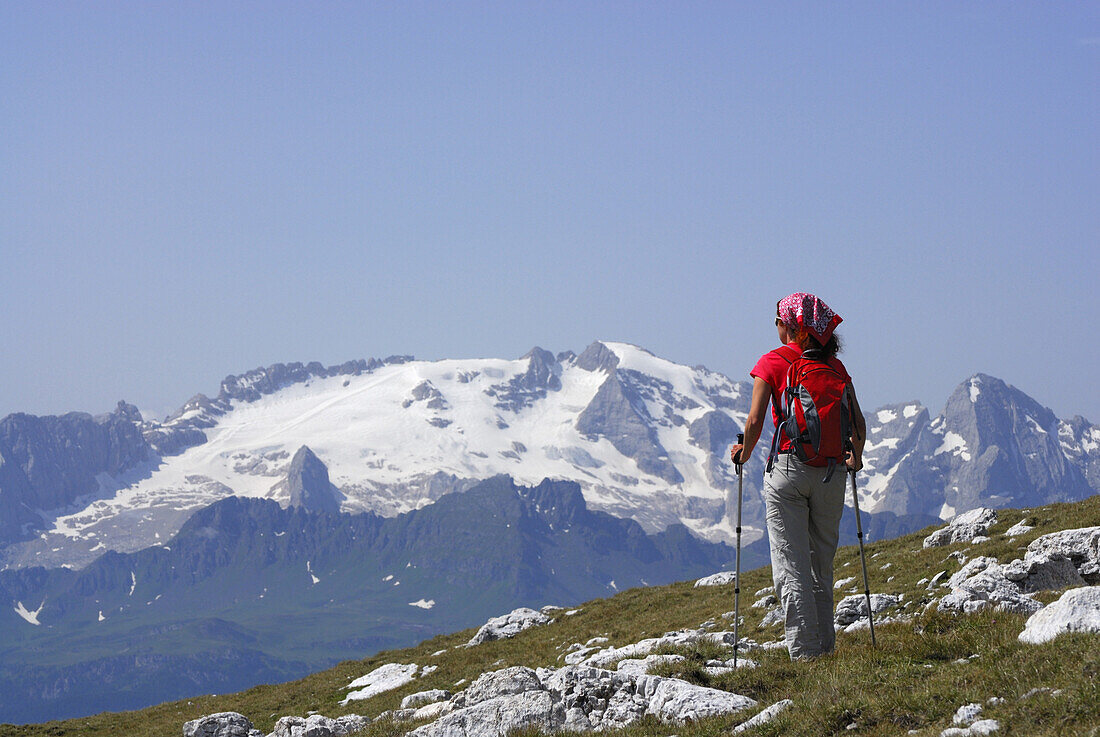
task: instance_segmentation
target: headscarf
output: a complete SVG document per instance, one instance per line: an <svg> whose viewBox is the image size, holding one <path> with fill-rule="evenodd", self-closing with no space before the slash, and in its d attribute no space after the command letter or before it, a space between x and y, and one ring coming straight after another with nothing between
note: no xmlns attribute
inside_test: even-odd
<svg viewBox="0 0 1100 737"><path fill-rule="evenodd" d="M777 307L778 316L787 325L791 327L799 326L812 333L822 345L826 344L838 324L842 322L842 318L838 315L821 300L813 294L799 292L789 295L778 302Z"/></svg>

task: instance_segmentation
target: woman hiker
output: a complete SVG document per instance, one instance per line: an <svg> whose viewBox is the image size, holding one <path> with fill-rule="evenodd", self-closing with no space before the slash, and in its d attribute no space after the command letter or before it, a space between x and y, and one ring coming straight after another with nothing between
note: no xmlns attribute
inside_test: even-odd
<svg viewBox="0 0 1100 737"><path fill-rule="evenodd" d="M784 615L786 643L792 660L808 660L833 651L835 643L833 596L833 563L844 504L846 470L860 470L866 428L848 373L836 356L840 346L834 330L842 319L815 295L797 292L778 301L776 323L781 346L763 355L750 373L754 380L750 409L744 431L744 443L731 448L731 457L736 463L749 458L761 434L768 405L772 404L772 418L778 429L790 366L797 360L802 367L808 359L826 363L835 382L844 382L850 399L851 427L843 445L850 449L832 462L816 457L801 461L788 433L779 431L764 479L764 494L775 592Z"/></svg>

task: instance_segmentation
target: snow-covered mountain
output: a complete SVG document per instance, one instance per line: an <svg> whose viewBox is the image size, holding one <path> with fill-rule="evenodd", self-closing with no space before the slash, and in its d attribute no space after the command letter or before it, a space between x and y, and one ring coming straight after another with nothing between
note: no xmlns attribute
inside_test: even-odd
<svg viewBox="0 0 1100 737"><path fill-rule="evenodd" d="M632 344L596 341L579 355L534 349L520 359L416 361L405 355L326 367L320 364L278 364L224 380L217 398L198 395L166 421L140 423L141 435L122 431L136 421L134 409L123 404L113 415L34 418L18 414L0 421L0 543L5 567L83 565L107 549L128 552L164 543L195 510L231 495L272 499L288 505L296 488L300 497L339 504L343 512L371 511L386 516L422 507L448 492L464 490L483 478L507 474L523 485L536 485L544 478L577 481L590 508L637 520L649 533L680 521L699 536L715 541L731 541L737 479L726 453L745 420L751 384L654 356ZM918 402L889 406L870 413L867 472L861 475L861 501L866 511L897 518L884 527L901 532L976 506L1028 505L1083 497L1100 489L1100 430L1080 417L1064 422L1019 391L990 376L978 375L960 385L939 417L933 418ZM767 442L762 442L745 475L744 513L746 543L763 536L763 506L759 491ZM328 474L324 494L303 496L302 479ZM88 437L105 447L95 453L79 452ZM123 438L129 444L115 450L108 440Z"/></svg>

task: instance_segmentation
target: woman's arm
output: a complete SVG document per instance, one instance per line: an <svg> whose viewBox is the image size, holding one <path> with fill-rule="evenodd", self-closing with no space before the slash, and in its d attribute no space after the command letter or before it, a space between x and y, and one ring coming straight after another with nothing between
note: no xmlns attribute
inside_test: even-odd
<svg viewBox="0 0 1100 737"><path fill-rule="evenodd" d="M863 467L862 455L866 440L866 422L856 396L853 385L849 381L848 388L852 401L852 422L853 428L851 438L853 450L847 461L848 468L855 471L859 470Z"/></svg>
<svg viewBox="0 0 1100 737"><path fill-rule="evenodd" d="M740 457L747 461L760 437L765 420L768 407L772 394L771 386L762 378L755 377L749 411L744 430L744 443L735 445L731 449L731 458L735 463L742 462L738 458L738 451L744 450Z"/></svg>

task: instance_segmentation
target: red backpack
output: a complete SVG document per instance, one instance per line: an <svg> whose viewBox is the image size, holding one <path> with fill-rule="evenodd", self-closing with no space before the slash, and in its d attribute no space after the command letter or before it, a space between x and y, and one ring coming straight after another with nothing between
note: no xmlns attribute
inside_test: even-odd
<svg viewBox="0 0 1100 737"><path fill-rule="evenodd" d="M779 421L774 435L768 465L768 471L778 454L782 433L791 440L791 451L807 465L828 467L824 482L830 480L837 464L844 462L852 427L851 412L851 397L845 377L825 361L820 350L811 349L792 359L779 355L790 362L782 402L774 398L776 411Z"/></svg>

